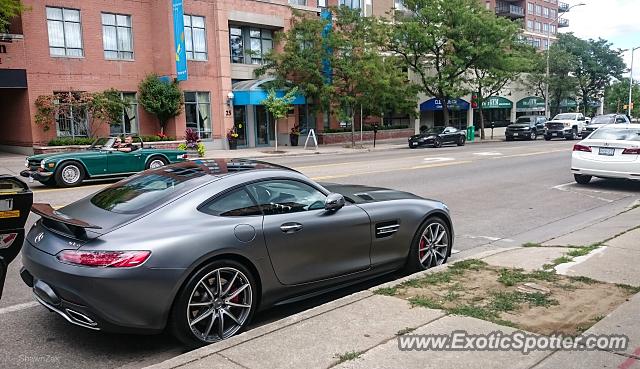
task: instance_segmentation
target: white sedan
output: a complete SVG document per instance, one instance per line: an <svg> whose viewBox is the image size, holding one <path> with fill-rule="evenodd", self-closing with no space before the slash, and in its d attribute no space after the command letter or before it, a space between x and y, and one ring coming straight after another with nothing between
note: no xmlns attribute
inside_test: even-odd
<svg viewBox="0 0 640 369"><path fill-rule="evenodd" d="M640 124L628 124L623 127L612 125L605 126L597 130L573 147L571 170L574 175L575 181L581 184L588 184L592 177L609 178L619 178L640 180Z"/></svg>

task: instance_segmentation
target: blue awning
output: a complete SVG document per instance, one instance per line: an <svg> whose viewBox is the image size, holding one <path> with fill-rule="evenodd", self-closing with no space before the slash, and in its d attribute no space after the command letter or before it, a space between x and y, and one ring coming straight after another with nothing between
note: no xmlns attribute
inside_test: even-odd
<svg viewBox="0 0 640 369"><path fill-rule="evenodd" d="M436 111L443 110L443 105L440 99L433 98L420 104L420 111ZM467 110L470 108L470 104L466 101L462 99L449 99L448 106L449 110Z"/></svg>
<svg viewBox="0 0 640 369"><path fill-rule="evenodd" d="M234 95L233 101L234 105L262 105L262 101L266 99L269 92L262 87L263 84L274 80L274 78L265 78L263 79L241 81L233 84L232 90ZM295 105L304 105L306 101L305 97L300 94L296 94L295 98L292 104ZM286 90L276 90L276 97L282 97L286 94Z"/></svg>

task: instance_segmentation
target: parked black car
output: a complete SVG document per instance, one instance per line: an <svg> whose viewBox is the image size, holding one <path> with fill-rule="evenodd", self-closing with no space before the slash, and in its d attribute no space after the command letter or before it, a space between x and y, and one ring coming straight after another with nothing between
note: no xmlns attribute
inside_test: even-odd
<svg viewBox="0 0 640 369"><path fill-rule="evenodd" d="M588 125L583 129L582 134L582 138L584 139L589 136L593 132L604 125L611 124L629 124L630 122L627 116L623 114L607 114L594 117Z"/></svg>
<svg viewBox="0 0 640 369"><path fill-rule="evenodd" d="M515 123L508 125L505 132L506 140L510 141L516 138L519 138L531 140L536 140L538 136L544 135L544 125L546 121L546 117L542 116L522 116L517 119Z"/></svg>
<svg viewBox="0 0 640 369"><path fill-rule="evenodd" d="M410 148L415 148L426 145L430 145L435 148L439 148L444 144L451 144L455 143L459 146L463 146L466 141L466 131L451 127L432 127L421 130L421 133L416 135L411 136L408 140Z"/></svg>

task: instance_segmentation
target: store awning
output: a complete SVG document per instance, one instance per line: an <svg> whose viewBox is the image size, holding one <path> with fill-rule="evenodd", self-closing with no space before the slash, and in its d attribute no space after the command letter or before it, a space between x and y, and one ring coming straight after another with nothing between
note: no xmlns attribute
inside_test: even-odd
<svg viewBox="0 0 640 369"><path fill-rule="evenodd" d="M506 98L498 96L488 97L483 99L482 104L482 109L509 109L513 107L513 103Z"/></svg>
<svg viewBox="0 0 640 369"><path fill-rule="evenodd" d="M516 104L516 112L528 112L541 111L545 111L545 101L543 98L535 96L530 96L519 100Z"/></svg>
<svg viewBox="0 0 640 369"><path fill-rule="evenodd" d="M440 99L433 98L420 104L420 111L436 111L443 110L443 105ZM450 99L447 103L449 110L468 110L470 106L468 102L462 99Z"/></svg>
<svg viewBox="0 0 640 369"><path fill-rule="evenodd" d="M560 101L560 108L576 108L578 104L577 104L576 100L569 98L568 98Z"/></svg>
<svg viewBox="0 0 640 369"><path fill-rule="evenodd" d="M263 79L256 79L237 82L233 84L232 89L234 96L233 101L234 105L262 105L262 101L266 99L268 95L268 82L274 81L274 78L265 78ZM293 105L304 105L306 101L305 97L301 94L297 94L293 102ZM286 93L285 89L280 89L275 92L278 97L283 97ZM267 86L263 85L267 82Z"/></svg>
<svg viewBox="0 0 640 369"><path fill-rule="evenodd" d="M27 88L27 80L26 71L23 69L0 69L0 88L18 88L23 89Z"/></svg>

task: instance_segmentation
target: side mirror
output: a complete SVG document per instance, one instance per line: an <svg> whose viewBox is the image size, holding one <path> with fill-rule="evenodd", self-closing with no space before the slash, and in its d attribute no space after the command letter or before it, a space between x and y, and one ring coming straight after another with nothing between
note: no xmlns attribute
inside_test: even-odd
<svg viewBox="0 0 640 369"><path fill-rule="evenodd" d="M340 194L336 193L331 193L326 197L325 202L325 210L330 211L336 211L340 209L344 206L346 202L344 196Z"/></svg>

